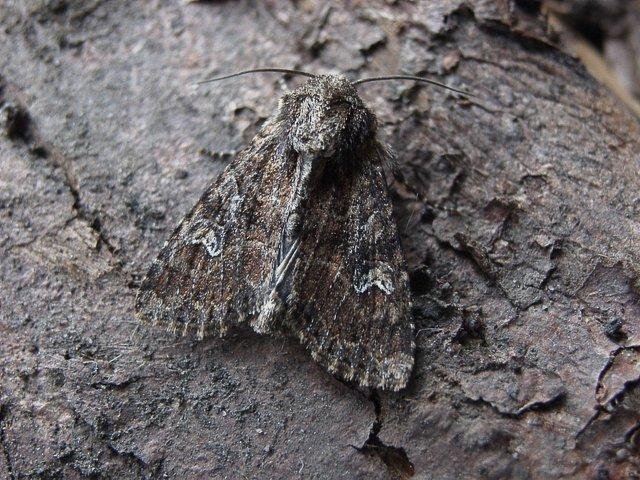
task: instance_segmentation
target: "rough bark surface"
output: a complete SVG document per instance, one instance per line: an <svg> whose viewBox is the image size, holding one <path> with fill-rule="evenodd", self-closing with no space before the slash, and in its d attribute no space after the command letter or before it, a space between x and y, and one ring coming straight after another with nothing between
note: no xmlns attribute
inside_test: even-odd
<svg viewBox="0 0 640 480"><path fill-rule="evenodd" d="M640 197L639 124L571 58L557 50L546 37L544 22L528 2L476 0L348 2L141 2L1 0L0 5L0 390L0 478L408 478L635 478L639 475L640 389ZM289 82L265 75L197 89L191 83L208 75L247 67L295 65L316 72L343 72L358 76L400 72L431 75L478 94L471 102L435 89L395 83L362 87L362 96L377 113L409 183L425 197L418 203L399 186L395 195L396 212L411 269L418 348L417 365L408 389L396 395L367 396L334 380L292 341L244 334L201 342L178 339L154 328L137 325L132 314L135 286L165 239L234 151L247 143Z"/></svg>

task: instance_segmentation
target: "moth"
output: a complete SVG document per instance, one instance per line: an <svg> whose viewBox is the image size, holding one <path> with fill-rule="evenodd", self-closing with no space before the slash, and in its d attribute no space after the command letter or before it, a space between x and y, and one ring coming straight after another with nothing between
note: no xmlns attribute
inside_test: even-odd
<svg viewBox="0 0 640 480"><path fill-rule="evenodd" d="M379 139L376 116L362 101L355 87L370 81L401 79L433 83L461 93L466 93L427 79L407 76L378 77L351 81L342 76L324 76L283 69L253 69L213 80L266 71L308 76L306 83L282 95L276 113L267 121L252 141L241 150L209 187L166 242L140 286L135 305L138 318L184 335L193 330L201 340L206 334L223 336L235 327L244 325L261 334L294 336L310 353L311 357L340 379L364 387L397 391L405 387L413 369L415 344L407 270L386 181L385 167L394 163L389 150Z"/></svg>

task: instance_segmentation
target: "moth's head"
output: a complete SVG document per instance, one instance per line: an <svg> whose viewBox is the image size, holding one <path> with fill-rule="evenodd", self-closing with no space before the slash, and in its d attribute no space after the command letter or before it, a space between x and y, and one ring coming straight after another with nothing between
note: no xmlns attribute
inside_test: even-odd
<svg viewBox="0 0 640 480"><path fill-rule="evenodd" d="M374 137L377 128L375 116L363 103L352 82L341 76L316 76L310 79L303 85L284 95L280 105L280 112L290 123L290 140L293 147L300 155L327 157L354 149Z"/></svg>
<svg viewBox="0 0 640 480"><path fill-rule="evenodd" d="M375 116L364 104L357 93L356 86L366 83L387 80L408 80L435 85L471 98L469 93L430 79L408 75L397 75L365 78L351 81L342 76L331 75L323 76L300 71L280 68L257 68L198 82L203 83L218 81L243 75L264 72L273 72L310 77L307 83L284 95L280 103L280 119L289 127L287 131L293 147L300 155L326 158L338 154L349 152L373 138L377 129Z"/></svg>

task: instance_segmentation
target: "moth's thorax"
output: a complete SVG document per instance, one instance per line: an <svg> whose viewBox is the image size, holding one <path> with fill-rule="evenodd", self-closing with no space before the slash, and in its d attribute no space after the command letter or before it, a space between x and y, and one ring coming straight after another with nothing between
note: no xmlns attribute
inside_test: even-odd
<svg viewBox="0 0 640 480"><path fill-rule="evenodd" d="M280 112L288 120L290 127L289 133L292 146L300 155L325 158L352 150L373 137L376 130L375 116L363 103L352 83L342 76L319 76L311 79L303 85L285 95L281 101Z"/></svg>

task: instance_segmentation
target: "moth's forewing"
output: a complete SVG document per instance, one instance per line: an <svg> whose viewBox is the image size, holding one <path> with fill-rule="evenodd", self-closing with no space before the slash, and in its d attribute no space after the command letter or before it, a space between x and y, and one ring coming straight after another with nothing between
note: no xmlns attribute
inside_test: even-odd
<svg viewBox="0 0 640 480"><path fill-rule="evenodd" d="M276 213L285 209L290 193L293 161L282 157L288 153L279 148L281 142L277 124L266 125L247 148L238 153L231 163L211 185L169 238L143 280L136 299L136 310L139 317L154 324L160 324L183 333L193 330L201 337L208 333L221 334L255 314L268 290L268 280L275 260L283 218Z"/></svg>
<svg viewBox="0 0 640 480"><path fill-rule="evenodd" d="M383 150L374 144L355 153L363 158L352 158L350 167L341 169L336 165L333 175L327 177L317 190L309 207L308 218L302 233L299 260L292 277L284 325L289 334L296 336L310 351L314 359L344 380L354 381L363 386L396 390L403 388L409 379L414 361L414 329L410 314L410 296L405 264L382 166L386 159L381 158Z"/></svg>

